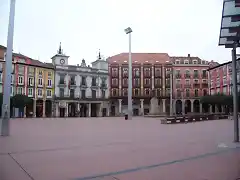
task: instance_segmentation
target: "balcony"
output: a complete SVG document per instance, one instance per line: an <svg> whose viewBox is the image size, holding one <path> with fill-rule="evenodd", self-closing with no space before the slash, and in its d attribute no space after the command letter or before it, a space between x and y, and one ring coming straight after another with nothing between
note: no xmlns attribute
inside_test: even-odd
<svg viewBox="0 0 240 180"><path fill-rule="evenodd" d="M76 84L75 80L71 80L70 82L70 86L76 86Z"/></svg>
<svg viewBox="0 0 240 180"><path fill-rule="evenodd" d="M118 88L119 86L120 85L113 83L115 84L111 84L111 87Z"/></svg>
<svg viewBox="0 0 240 180"><path fill-rule="evenodd" d="M65 81L64 80L60 80L59 82L59 86L65 86Z"/></svg>
<svg viewBox="0 0 240 180"><path fill-rule="evenodd" d="M191 88L193 86L190 84L185 84L184 87L187 88Z"/></svg>
<svg viewBox="0 0 240 180"><path fill-rule="evenodd" d="M91 84L91 88L98 88L97 82L96 84L95 82Z"/></svg>
<svg viewBox="0 0 240 180"><path fill-rule="evenodd" d="M167 72L169 73L166 73L166 77L164 78L170 78L171 73Z"/></svg>
<svg viewBox="0 0 240 180"><path fill-rule="evenodd" d="M182 77L182 75L180 74L176 74L175 77L177 79L181 79Z"/></svg>
<svg viewBox="0 0 240 180"><path fill-rule="evenodd" d="M128 86L128 83L122 83L122 87L125 88L129 87Z"/></svg>
<svg viewBox="0 0 240 180"><path fill-rule="evenodd" d="M162 86L163 85L159 83L155 83L154 86L156 88L161 88Z"/></svg>
<svg viewBox="0 0 240 180"><path fill-rule="evenodd" d="M142 87L141 86L140 83L133 83L133 87L138 88Z"/></svg>
<svg viewBox="0 0 240 180"><path fill-rule="evenodd" d="M202 74L202 79L207 79L208 78L206 74Z"/></svg>
<svg viewBox="0 0 240 180"><path fill-rule="evenodd" d="M185 74L184 77L188 79L192 77L191 76L190 74Z"/></svg>
<svg viewBox="0 0 240 180"><path fill-rule="evenodd" d="M165 85L166 88L170 88L171 85L167 83Z"/></svg>
<svg viewBox="0 0 240 180"><path fill-rule="evenodd" d="M151 73L144 73L144 77L147 78L151 78Z"/></svg>

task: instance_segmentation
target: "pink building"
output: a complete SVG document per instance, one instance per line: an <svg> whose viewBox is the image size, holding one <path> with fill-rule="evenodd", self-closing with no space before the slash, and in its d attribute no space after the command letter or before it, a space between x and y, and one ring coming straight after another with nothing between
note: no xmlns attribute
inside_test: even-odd
<svg viewBox="0 0 240 180"><path fill-rule="evenodd" d="M185 114L191 112L208 112L208 107L205 105L200 103L200 97L208 94L208 74L209 62L201 59L198 57L193 57L189 54L185 57L171 57L174 65L173 68L173 108L174 108L173 112L177 113L181 113Z"/></svg>

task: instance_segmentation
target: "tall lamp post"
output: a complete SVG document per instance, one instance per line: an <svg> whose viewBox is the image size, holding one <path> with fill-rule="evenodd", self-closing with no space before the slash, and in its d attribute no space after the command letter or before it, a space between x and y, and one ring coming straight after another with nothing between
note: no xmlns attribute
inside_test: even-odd
<svg viewBox="0 0 240 180"><path fill-rule="evenodd" d="M129 35L129 53L128 68L128 118L131 119L132 117L132 65L131 50L131 37L132 29L129 27L125 29L125 33Z"/></svg>
<svg viewBox="0 0 240 180"><path fill-rule="evenodd" d="M2 117L0 121L0 135L3 136L9 136L9 132L10 130L9 126L10 112L10 100L11 84L11 80L12 62L12 58L13 42L14 26L15 6L15 1L17 0L11 0L10 5L9 23L8 30L7 46L7 50L5 62L4 84L3 98L2 113Z"/></svg>

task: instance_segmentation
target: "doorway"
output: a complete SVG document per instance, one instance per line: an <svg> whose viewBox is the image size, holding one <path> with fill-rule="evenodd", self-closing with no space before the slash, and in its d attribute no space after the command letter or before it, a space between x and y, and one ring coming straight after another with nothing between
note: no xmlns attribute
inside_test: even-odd
<svg viewBox="0 0 240 180"><path fill-rule="evenodd" d="M60 108L60 117L65 117L65 108Z"/></svg>

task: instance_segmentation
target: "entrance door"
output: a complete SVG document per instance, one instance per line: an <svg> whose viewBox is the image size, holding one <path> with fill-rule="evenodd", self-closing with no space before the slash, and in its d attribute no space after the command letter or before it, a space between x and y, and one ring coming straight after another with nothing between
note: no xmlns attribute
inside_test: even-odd
<svg viewBox="0 0 240 180"><path fill-rule="evenodd" d="M60 108L60 117L65 117L65 108Z"/></svg>
<svg viewBox="0 0 240 180"><path fill-rule="evenodd" d="M139 109L133 109L133 114L134 116L138 116L139 114Z"/></svg>
<svg viewBox="0 0 240 180"><path fill-rule="evenodd" d="M115 116L115 106L111 106L111 116Z"/></svg>
<svg viewBox="0 0 240 180"><path fill-rule="evenodd" d="M105 117L107 116L107 110L108 109L104 108L102 110L102 116Z"/></svg>

